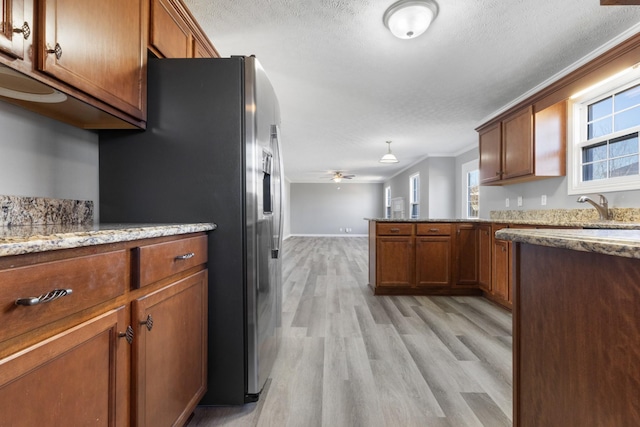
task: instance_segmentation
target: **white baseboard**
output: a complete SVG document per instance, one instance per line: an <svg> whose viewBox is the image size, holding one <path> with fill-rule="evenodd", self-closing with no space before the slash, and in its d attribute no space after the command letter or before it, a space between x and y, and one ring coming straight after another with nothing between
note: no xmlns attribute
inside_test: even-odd
<svg viewBox="0 0 640 427"><path fill-rule="evenodd" d="M287 239L289 237L368 237L368 234L292 234L288 236L287 235Z"/></svg>

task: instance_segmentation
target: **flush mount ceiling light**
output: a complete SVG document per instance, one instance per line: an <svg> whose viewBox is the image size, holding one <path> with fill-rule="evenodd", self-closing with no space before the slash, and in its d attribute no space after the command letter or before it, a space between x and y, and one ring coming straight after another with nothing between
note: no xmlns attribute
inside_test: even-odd
<svg viewBox="0 0 640 427"><path fill-rule="evenodd" d="M378 161L381 163L397 163L399 162L395 155L391 153L390 145L392 141L385 141L388 145L388 153L382 156L382 158Z"/></svg>
<svg viewBox="0 0 640 427"><path fill-rule="evenodd" d="M400 0L389 7L385 12L383 16L383 20L384 24L394 36L403 39L409 39L417 37L425 32L437 15L438 11L438 5L432 0Z"/></svg>

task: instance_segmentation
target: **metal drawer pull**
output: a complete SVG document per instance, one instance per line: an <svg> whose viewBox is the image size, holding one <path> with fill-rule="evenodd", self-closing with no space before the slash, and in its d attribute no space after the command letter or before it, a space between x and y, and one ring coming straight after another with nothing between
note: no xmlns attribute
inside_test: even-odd
<svg viewBox="0 0 640 427"><path fill-rule="evenodd" d="M151 331L153 327L153 319L151 315L148 315L146 319L146 320L140 322L141 325L145 325L149 332L150 331Z"/></svg>
<svg viewBox="0 0 640 427"><path fill-rule="evenodd" d="M133 328L129 325L127 327L125 332L121 332L117 335L121 338L125 338L128 343L132 344L134 337L134 332Z"/></svg>
<svg viewBox="0 0 640 427"><path fill-rule="evenodd" d="M429 231L432 232L437 232L440 230L436 228L430 228Z"/></svg>
<svg viewBox="0 0 640 427"><path fill-rule="evenodd" d="M173 259L177 260L186 260L195 257L195 253L191 252L183 255L177 256Z"/></svg>
<svg viewBox="0 0 640 427"><path fill-rule="evenodd" d="M391 227L390 232L396 233L400 232L400 229L398 228L392 228Z"/></svg>
<svg viewBox="0 0 640 427"><path fill-rule="evenodd" d="M16 305L32 306L44 303L50 302L59 298L63 297L72 293L72 289L56 289L38 297L30 297L17 299L15 302Z"/></svg>

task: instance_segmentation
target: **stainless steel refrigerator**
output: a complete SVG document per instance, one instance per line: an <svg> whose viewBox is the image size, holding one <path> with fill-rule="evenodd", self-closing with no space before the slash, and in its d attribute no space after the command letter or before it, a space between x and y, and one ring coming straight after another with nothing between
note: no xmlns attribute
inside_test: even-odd
<svg viewBox="0 0 640 427"><path fill-rule="evenodd" d="M279 141L280 114L277 98L265 72L254 57L233 57L221 59L150 59L148 66L148 118L146 131L104 131L100 133L100 221L104 223L123 222L161 223L172 222L215 222L218 228L209 235L208 392L200 403L204 405L240 404L257 400L273 365L278 350L281 316L282 168Z"/></svg>

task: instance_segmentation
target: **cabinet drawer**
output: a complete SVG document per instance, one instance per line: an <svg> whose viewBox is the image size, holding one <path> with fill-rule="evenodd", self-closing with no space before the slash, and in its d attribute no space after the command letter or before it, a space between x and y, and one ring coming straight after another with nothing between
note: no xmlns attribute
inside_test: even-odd
<svg viewBox="0 0 640 427"><path fill-rule="evenodd" d="M161 279L207 262L207 235L188 238L162 243L149 245L136 248L137 255L136 259L137 263L137 283L138 287L144 287Z"/></svg>
<svg viewBox="0 0 640 427"><path fill-rule="evenodd" d="M405 223L377 223L377 235L413 235L414 226L413 224Z"/></svg>
<svg viewBox="0 0 640 427"><path fill-rule="evenodd" d="M451 235L452 229L452 224L446 223L423 223L417 225L417 235L447 235L447 236Z"/></svg>
<svg viewBox="0 0 640 427"><path fill-rule="evenodd" d="M114 298L124 293L127 274L125 250L116 251L38 264L0 271L0 341L16 336ZM47 296L52 297L55 290L68 290L72 293L46 301ZM31 305L19 305L15 302L30 299Z"/></svg>

